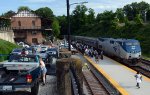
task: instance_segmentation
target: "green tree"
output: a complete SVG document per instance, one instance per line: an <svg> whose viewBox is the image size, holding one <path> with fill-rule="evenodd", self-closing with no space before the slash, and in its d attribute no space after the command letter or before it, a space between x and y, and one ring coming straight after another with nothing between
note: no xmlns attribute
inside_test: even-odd
<svg viewBox="0 0 150 95"><path fill-rule="evenodd" d="M14 14L15 16L15 12L11 10L9 11L8 11L0 16L5 18L7 19L1 19L0 22L0 26L3 27L10 27L11 23L10 19L9 18L13 16Z"/></svg>
<svg viewBox="0 0 150 95"><path fill-rule="evenodd" d="M124 21L124 12L122 8L117 8L116 13L115 11L117 18L118 18L120 23L123 23Z"/></svg>
<svg viewBox="0 0 150 95"><path fill-rule="evenodd" d="M95 20L95 15L94 17L95 13L94 10L91 8L89 8L88 11L89 14L87 16L87 22L90 24L94 24Z"/></svg>
<svg viewBox="0 0 150 95"><path fill-rule="evenodd" d="M35 11L36 14L41 17L41 24L43 28L50 28L52 23L54 19L54 15L52 10L51 9L47 7L42 7L44 8L40 8L36 10Z"/></svg>
<svg viewBox="0 0 150 95"><path fill-rule="evenodd" d="M132 8L130 4L125 5L123 8L123 12L124 10L125 14L129 20L133 20L134 17L133 14Z"/></svg>
<svg viewBox="0 0 150 95"><path fill-rule="evenodd" d="M67 35L67 18L64 14L63 16L58 16L57 18L59 22L60 26L60 31L61 35Z"/></svg>
<svg viewBox="0 0 150 95"><path fill-rule="evenodd" d="M59 23L57 19L55 19L52 24L52 30L55 37L58 37L60 33L60 28Z"/></svg>
<svg viewBox="0 0 150 95"><path fill-rule="evenodd" d="M129 20L134 20L134 18L135 18L137 14L141 14L142 19L144 20L145 12L146 11L149 9L150 9L150 5L147 3L143 1L139 3L135 2L134 2L130 4L126 4L128 5L124 6L123 11L124 9L125 13Z"/></svg>
<svg viewBox="0 0 150 95"><path fill-rule="evenodd" d="M15 15L15 12L11 10L8 11L2 15L3 17L8 18L13 17L11 16Z"/></svg>
<svg viewBox="0 0 150 95"><path fill-rule="evenodd" d="M97 19L101 20L99 21L100 23L103 27L103 31L106 32L107 32L112 28L116 26L116 24L115 20L116 14L111 11L105 11L104 13L100 14L99 13L97 17L100 17L98 18Z"/></svg>
<svg viewBox="0 0 150 95"><path fill-rule="evenodd" d="M145 17L144 19L145 15L145 12L149 10L150 9L150 5L147 3L143 1L139 3L138 4L139 11L141 15L141 17L144 21Z"/></svg>
<svg viewBox="0 0 150 95"><path fill-rule="evenodd" d="M141 18L140 14L137 14L134 20L137 26L142 26L143 24L143 20Z"/></svg>
<svg viewBox="0 0 150 95"><path fill-rule="evenodd" d="M35 13L42 18L44 18L49 20L53 20L54 16L53 12L50 8L46 7L42 7L44 8L40 8L36 10L35 9Z"/></svg>
<svg viewBox="0 0 150 95"><path fill-rule="evenodd" d="M148 9L146 14L147 20L148 21L150 21L150 9Z"/></svg>
<svg viewBox="0 0 150 95"><path fill-rule="evenodd" d="M18 12L23 11L31 11L31 9L27 6L21 6L18 8Z"/></svg>
<svg viewBox="0 0 150 95"><path fill-rule="evenodd" d="M87 22L87 17L86 13L88 9L87 8L85 5L77 5L75 9L76 10L73 10L71 17L71 32L75 34L78 33L82 32L80 31L85 31L84 28L85 30L85 26Z"/></svg>

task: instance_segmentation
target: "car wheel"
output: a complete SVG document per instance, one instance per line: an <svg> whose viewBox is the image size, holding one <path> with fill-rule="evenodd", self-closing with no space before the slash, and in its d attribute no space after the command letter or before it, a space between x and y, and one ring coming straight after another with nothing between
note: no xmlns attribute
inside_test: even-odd
<svg viewBox="0 0 150 95"><path fill-rule="evenodd" d="M0 92L0 95L4 95L3 92Z"/></svg>
<svg viewBox="0 0 150 95"><path fill-rule="evenodd" d="M39 81L37 81L35 85L31 88L31 95L38 95L39 85Z"/></svg>

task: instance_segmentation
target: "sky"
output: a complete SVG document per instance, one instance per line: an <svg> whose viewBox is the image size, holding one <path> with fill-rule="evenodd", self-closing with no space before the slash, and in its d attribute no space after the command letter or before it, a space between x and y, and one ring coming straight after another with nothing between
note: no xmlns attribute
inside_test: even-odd
<svg viewBox="0 0 150 95"><path fill-rule="evenodd" d="M58 16L65 15L67 14L66 7L66 0L1 0L0 5L0 16L3 13L8 12L6 11L12 10L16 12L17 12L18 8L21 6L28 6L30 9L35 10L42 7L47 7L51 8L54 14L54 15ZM144 1L150 4L150 0L70 0L70 4L75 3L85 2L85 1L89 3L83 4L87 6L87 8L91 8L94 9L95 13L98 14L96 13L101 13L106 10L111 10L115 11L118 8L123 8L123 6L127 4L131 4L133 2L139 2ZM73 11L76 5L71 5L70 8L70 14Z"/></svg>

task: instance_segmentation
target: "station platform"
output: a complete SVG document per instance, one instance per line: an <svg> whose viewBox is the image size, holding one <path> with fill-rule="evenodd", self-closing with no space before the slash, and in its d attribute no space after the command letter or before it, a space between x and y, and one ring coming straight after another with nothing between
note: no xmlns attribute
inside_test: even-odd
<svg viewBox="0 0 150 95"><path fill-rule="evenodd" d="M118 62L111 59L105 56L104 55L104 59L102 61L101 59L97 62L96 63L95 58L91 58L86 56L84 56L89 62L95 65L108 80L117 88L122 95L150 95L150 79L146 77L143 74L142 77L143 79L141 85L140 83L140 88L137 88L136 85L136 80L134 76L136 73L137 72L119 63Z"/></svg>

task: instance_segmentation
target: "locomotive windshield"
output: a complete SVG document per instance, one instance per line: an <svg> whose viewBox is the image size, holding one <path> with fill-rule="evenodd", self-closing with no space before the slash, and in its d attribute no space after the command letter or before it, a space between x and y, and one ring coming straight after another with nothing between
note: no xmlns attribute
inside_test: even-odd
<svg viewBox="0 0 150 95"><path fill-rule="evenodd" d="M131 40L127 42L124 42L123 48L125 48L123 49L129 53L134 53L141 52L140 43L139 42L134 40Z"/></svg>
<svg viewBox="0 0 150 95"><path fill-rule="evenodd" d="M131 46L131 45L136 46L134 45L139 45L139 43L138 42L134 42L134 43L129 42L124 44L128 45Z"/></svg>

